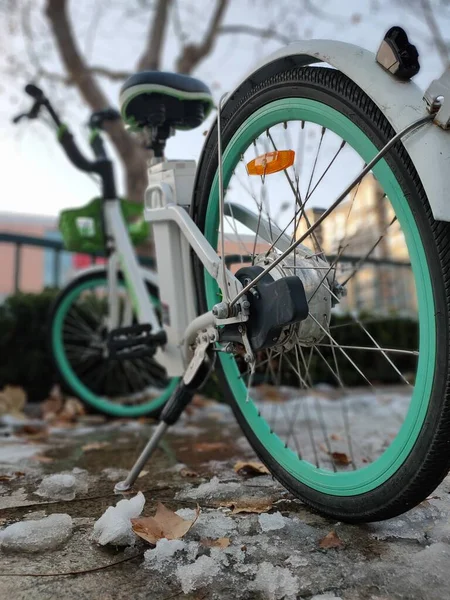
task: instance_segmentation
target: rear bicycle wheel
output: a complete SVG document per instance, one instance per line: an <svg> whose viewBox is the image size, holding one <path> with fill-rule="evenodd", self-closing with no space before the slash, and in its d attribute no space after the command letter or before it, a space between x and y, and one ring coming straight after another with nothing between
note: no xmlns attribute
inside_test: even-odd
<svg viewBox="0 0 450 600"><path fill-rule="evenodd" d="M298 249L271 273L276 277L296 275L305 283L310 314L305 321L284 331L272 348L259 354L255 376L251 378L238 357L220 353L221 374L237 419L256 452L278 480L302 500L331 517L353 522L385 519L400 514L424 499L447 474L450 464L449 333L449 224L435 222L416 170L399 142L348 197ZM288 70L270 78L235 102L232 113L224 109L222 134L225 201L231 204L224 226L226 253L263 268L280 255L280 240L289 243L299 237L373 157L395 134L385 117L359 87L338 71L316 67ZM199 169L192 216L210 243L218 249L219 216L216 132L212 132ZM256 156L283 149L294 149L297 161L285 170L262 177L249 176L246 166ZM195 261L202 311L220 301L217 284ZM256 216L252 225L238 220L240 209L252 210ZM270 383L272 402L258 389L257 382ZM331 387L325 393L318 384L326 381Z"/></svg>
<svg viewBox="0 0 450 600"><path fill-rule="evenodd" d="M65 288L57 298L50 315L49 340L53 362L61 380L78 398L100 412L110 415L120 417L157 416L176 385L177 379L167 377L165 370L154 357L148 356L124 359L110 358L106 350L108 308L107 297L107 274L105 270L101 272L89 273L75 280ZM132 304L122 276L118 280L119 310L119 322L128 325L133 317L131 308ZM154 304L158 303L157 290L147 283L149 296Z"/></svg>

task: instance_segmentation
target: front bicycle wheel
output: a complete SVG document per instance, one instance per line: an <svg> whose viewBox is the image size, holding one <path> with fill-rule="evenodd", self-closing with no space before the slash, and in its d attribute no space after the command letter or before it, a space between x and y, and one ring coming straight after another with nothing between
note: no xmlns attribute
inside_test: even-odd
<svg viewBox="0 0 450 600"><path fill-rule="evenodd" d="M424 499L447 474L450 464L449 330L450 285L449 270L449 224L434 221L418 175L402 144L398 142L336 209L271 274L275 279L295 275L303 281L309 308L308 319L284 329L269 349L259 352L253 375L242 362L242 347L235 345L235 355L220 353L221 373L234 411L247 439L275 477L300 499L333 518L354 522L381 520L398 515ZM357 85L337 70L311 67L290 69L272 77L233 101L233 111L224 109L222 138L226 216L224 224L225 252L230 260L264 268L276 260L283 249L306 231L395 133L382 113ZM210 244L219 249L217 131L211 133L199 169L193 216ZM216 282L195 262L202 311L209 309L221 299ZM251 160L266 165L279 150L295 150L295 161L284 169L251 176Z"/></svg>
<svg viewBox="0 0 450 600"><path fill-rule="evenodd" d="M105 346L108 332L107 272L89 273L75 280L60 293L52 309L49 322L50 347L54 364L61 380L78 398L100 412L117 417L157 416L177 384L177 378L168 378L164 368L151 356L125 358L111 358ZM130 325L133 318L132 303L122 276L118 279L119 324ZM157 305L157 290L147 283L149 298Z"/></svg>

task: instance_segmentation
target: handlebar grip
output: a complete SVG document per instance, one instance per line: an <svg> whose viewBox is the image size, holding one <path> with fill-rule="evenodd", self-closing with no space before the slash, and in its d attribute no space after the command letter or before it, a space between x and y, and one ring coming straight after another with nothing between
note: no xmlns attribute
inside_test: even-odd
<svg viewBox="0 0 450 600"><path fill-rule="evenodd" d="M41 100L44 98L44 94L42 90L40 88L33 84L27 84L25 88L25 92L36 100Z"/></svg>
<svg viewBox="0 0 450 600"><path fill-rule="evenodd" d="M95 166L93 162L85 158L84 156L78 148L74 139L72 135L68 129L64 129L59 136L59 140L66 154L71 162L79 169L86 172L95 172Z"/></svg>

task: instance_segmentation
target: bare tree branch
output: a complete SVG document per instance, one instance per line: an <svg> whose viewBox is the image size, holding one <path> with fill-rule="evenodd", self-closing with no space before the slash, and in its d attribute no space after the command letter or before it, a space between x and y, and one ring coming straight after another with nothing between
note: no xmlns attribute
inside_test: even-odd
<svg viewBox="0 0 450 600"><path fill-rule="evenodd" d="M282 34L281 34L270 28L265 29L246 25L226 25L219 28L219 34L244 34L265 39L273 39L279 41L284 44L289 44L292 40L288 37Z"/></svg>
<svg viewBox="0 0 450 600"><path fill-rule="evenodd" d="M215 44L227 8L229 4L229 0L217 0L215 10L203 40L200 44L189 44L184 47L181 55L176 62L176 68L179 73L189 74L212 50Z"/></svg>
<svg viewBox="0 0 450 600"><path fill-rule="evenodd" d="M51 26L58 50L71 82L75 84L86 103L94 110L101 110L109 105L108 99L103 92L85 62L77 46L67 12L67 0L47 0L46 14ZM130 199L142 200L146 182L145 171L145 153L128 133L121 122L115 121L104 125L115 147L126 166L127 188Z"/></svg>
<svg viewBox="0 0 450 600"><path fill-rule="evenodd" d="M446 42L442 35L429 0L421 0L421 5L427 25L432 34L434 42L446 69L450 67L450 53Z"/></svg>
<svg viewBox="0 0 450 600"><path fill-rule="evenodd" d="M164 40L168 22L168 11L172 0L158 0L153 18L149 28L146 48L138 62L137 66L137 70L158 70L160 67Z"/></svg>

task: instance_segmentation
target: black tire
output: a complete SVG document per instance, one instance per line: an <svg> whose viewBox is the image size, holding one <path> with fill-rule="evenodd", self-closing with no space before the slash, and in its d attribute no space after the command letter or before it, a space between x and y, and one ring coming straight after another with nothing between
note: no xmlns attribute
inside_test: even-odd
<svg viewBox="0 0 450 600"><path fill-rule="evenodd" d="M91 392L93 396L77 387L77 383L80 379L74 370L76 381L75 386L62 366L62 360L55 347L54 334L56 316L66 298L81 287L92 282L107 280L106 268L98 271L90 272L76 278L60 292L51 308L48 319L48 345L54 367L63 388L84 402L91 410L113 416L124 417L129 417L145 415L157 418L164 404L157 398L149 400L143 400L142 404L134 405L128 402L126 393L129 393L129 380L123 371L123 388L121 387L120 368L114 368L117 388L114 385L114 392L119 394L115 402L112 396L110 401L104 395L105 389L91 387L85 382L81 380L83 385ZM159 382L158 377L165 378L165 372L162 367L152 360L144 362L139 358L143 373L146 366ZM149 282L145 282L150 296L158 298L158 289ZM124 281L123 275L119 273L119 281ZM114 360L112 365L119 365L119 360ZM172 380L167 379L167 387ZM127 360L124 364L126 370ZM160 380L164 385L164 379ZM164 388L160 388L163 394Z"/></svg>
<svg viewBox="0 0 450 600"><path fill-rule="evenodd" d="M278 480L297 497L324 514L348 522L364 522L388 519L409 510L427 497L445 477L450 467L450 395L449 330L450 286L450 223L434 221L429 203L411 159L401 143L397 143L393 151L388 154L387 161L406 197L412 210L426 254L431 277L435 307L436 339L436 356L433 385L426 418L411 452L405 461L392 476L376 488L362 494L351 496L337 496L319 492L293 477L268 452L242 414L223 374L219 373L224 390L243 431L258 455ZM259 108L272 101L289 97L301 97L316 100L331 107L350 118L371 140L380 149L396 134L381 111L357 85L339 71L317 67L305 67L287 70L265 80L249 93L238 94L229 102L233 110L225 108L222 115L223 131L222 136L224 152L235 131ZM206 144L198 172L192 214L200 230L204 231L210 189L217 170L217 131L215 126ZM202 264L194 257L194 265L197 283L199 307L202 312L208 310Z"/></svg>

